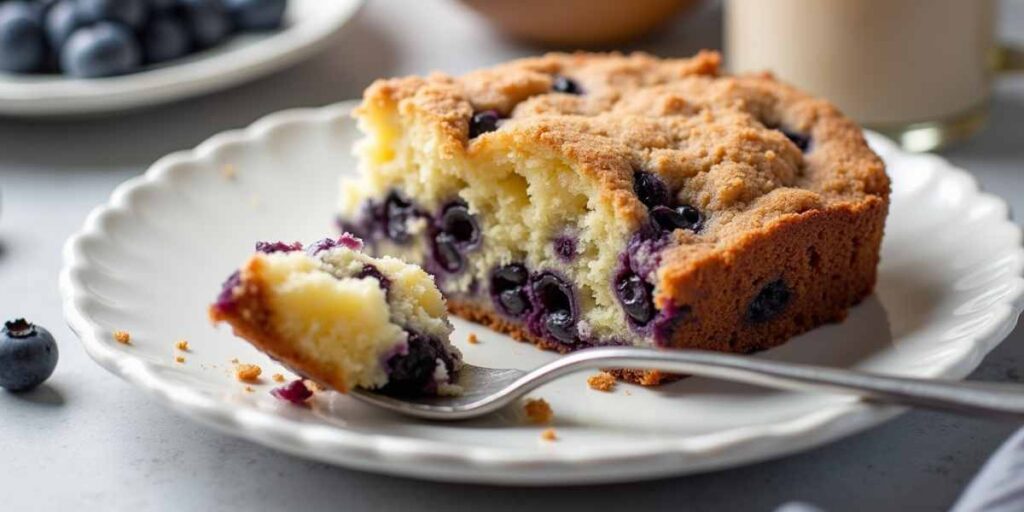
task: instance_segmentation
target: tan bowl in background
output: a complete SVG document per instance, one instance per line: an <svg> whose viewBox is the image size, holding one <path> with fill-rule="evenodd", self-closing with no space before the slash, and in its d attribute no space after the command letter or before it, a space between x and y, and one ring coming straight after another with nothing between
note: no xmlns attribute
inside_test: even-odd
<svg viewBox="0 0 1024 512"><path fill-rule="evenodd" d="M535 43L567 47L606 45L625 42L643 35L669 20L682 9L697 4L701 0L460 0L481 14L502 31L514 37Z"/></svg>

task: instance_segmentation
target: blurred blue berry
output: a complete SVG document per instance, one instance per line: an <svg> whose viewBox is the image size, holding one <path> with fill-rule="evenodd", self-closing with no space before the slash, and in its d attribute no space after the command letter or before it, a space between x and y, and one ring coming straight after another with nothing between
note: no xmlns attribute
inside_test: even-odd
<svg viewBox="0 0 1024 512"><path fill-rule="evenodd" d="M81 28L74 32L61 50L60 58L61 70L72 76L86 78L106 77L128 73L136 70L141 65L142 53L133 33L123 25L112 22L100 22L96 24Z"/></svg>

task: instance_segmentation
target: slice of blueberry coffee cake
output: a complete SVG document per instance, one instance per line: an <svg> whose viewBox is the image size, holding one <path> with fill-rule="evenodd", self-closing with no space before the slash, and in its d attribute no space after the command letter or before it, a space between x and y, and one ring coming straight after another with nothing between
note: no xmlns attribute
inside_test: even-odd
<svg viewBox="0 0 1024 512"><path fill-rule="evenodd" d="M458 394L454 378L461 365L461 354L448 342L452 327L447 320L445 302L432 277L421 269L389 257L375 259L361 252L362 242L346 233L340 239L319 241L304 250L301 243L258 243L257 253L226 281L219 297L209 309L211 320L230 323L236 334L305 377L343 392L353 387L376 389L395 394Z"/></svg>
<svg viewBox="0 0 1024 512"><path fill-rule="evenodd" d="M343 183L339 224L365 238L370 252L420 264L434 275L453 312L543 347L564 352L597 345L685 347L744 353L769 348L823 323L839 320L873 289L889 196L889 182L880 159L867 147L859 128L829 103L809 96L766 75L725 77L718 72L719 55L707 51L689 59L662 60L647 55L557 54L516 61L456 78L439 74L378 81L368 88L356 116L366 137L357 145L361 177ZM632 371L617 374L643 384L657 384L664 376L656 372Z"/></svg>

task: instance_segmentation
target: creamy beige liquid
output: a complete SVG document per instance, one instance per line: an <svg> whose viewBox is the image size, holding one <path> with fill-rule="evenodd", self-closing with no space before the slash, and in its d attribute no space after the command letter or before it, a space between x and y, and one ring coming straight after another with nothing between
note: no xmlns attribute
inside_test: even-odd
<svg viewBox="0 0 1024 512"><path fill-rule="evenodd" d="M865 124L884 125L941 120L961 114L986 102L990 87L988 56L993 45L993 0L726 0L726 64L735 72L772 70L779 77L834 102L848 115Z"/></svg>

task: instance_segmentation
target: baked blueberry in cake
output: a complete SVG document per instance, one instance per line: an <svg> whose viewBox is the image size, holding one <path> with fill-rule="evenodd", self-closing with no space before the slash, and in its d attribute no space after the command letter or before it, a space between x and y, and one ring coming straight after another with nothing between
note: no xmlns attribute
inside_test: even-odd
<svg viewBox="0 0 1024 512"><path fill-rule="evenodd" d="M230 324L236 334L305 377L343 392L355 386L396 394L409 395L458 393L454 378L461 365L461 354L448 342L452 329L447 319L445 301L431 277L421 269L390 257L374 258L361 252L362 242L347 233L337 240L325 239L304 249L302 243L258 243L256 253L226 281L219 297L208 310L212 320Z"/></svg>
<svg viewBox="0 0 1024 512"><path fill-rule="evenodd" d="M440 74L377 81L369 87L355 115L365 136L357 146L361 176L343 183L339 224L365 239L371 254L395 256L433 273L453 312L539 346L564 352L600 345L683 347L745 353L769 348L818 325L838 320L873 290L890 188L882 162L867 146L859 128L826 101L812 97L767 75L726 76L719 71L719 55L704 51L690 59L659 59L643 54L555 54L512 62L458 77ZM657 384L664 376L650 370L618 373L641 384Z"/></svg>

